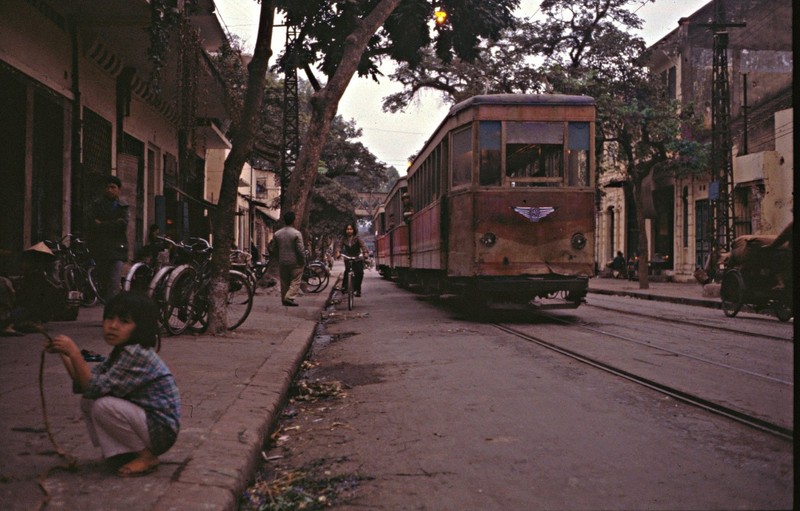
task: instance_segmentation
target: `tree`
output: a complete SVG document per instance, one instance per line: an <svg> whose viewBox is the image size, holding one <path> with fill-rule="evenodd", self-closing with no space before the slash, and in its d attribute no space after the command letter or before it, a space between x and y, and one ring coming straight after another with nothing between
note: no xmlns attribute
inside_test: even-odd
<svg viewBox="0 0 800 511"><path fill-rule="evenodd" d="M244 165L251 153L255 142L259 125L259 114L264 99L269 57L272 53L270 48L275 9L272 0L263 0L260 13L259 26L253 58L248 65L248 77L246 93L238 122L232 130L232 148L225 161L219 198L216 209L212 213L212 230L214 242L211 267L212 277L210 296L209 325L209 334L221 334L227 332L226 317L226 304L228 292L228 280L227 276L230 266L230 248L233 241L233 234L230 226L234 223L239 178Z"/></svg>
<svg viewBox="0 0 800 511"><path fill-rule="evenodd" d="M286 14L286 22L298 28L299 34L294 48L287 49L292 58L284 59L285 65L294 61L307 70L315 64L327 78L327 83L314 92L311 102L312 114L308 130L302 140L301 149L288 189L288 203L299 215L301 227L306 225L310 211L310 199L322 150L342 95L354 75L378 77L377 63L386 56L399 62L419 63L422 49L433 45L440 59L447 61L455 55L468 60L475 56L479 37L497 38L501 29L514 23L512 12L519 0L443 0L437 3L450 13L448 25L438 27L432 36L429 24L433 17L434 4L428 0L374 0L361 2L328 0L306 1L278 0L278 7Z"/></svg>
<svg viewBox="0 0 800 511"><path fill-rule="evenodd" d="M393 76L406 86L404 90L384 99L384 109L391 111L403 110L420 90L429 88L441 91L448 101L455 102L475 93L474 84L480 83L484 93L526 93L535 91L590 95L595 98L598 106L597 135L598 159L608 144L618 146L628 183L632 187L639 225L644 226L644 181L655 172L679 174L707 169L708 146L696 141L702 125L690 105L681 106L666 96L657 77L651 75L646 67L645 42L628 31L641 27L641 21L629 8L630 0L589 0L582 2L567 0L543 0L540 5L544 20L520 22L499 41L482 44L476 59L449 67L430 54L416 69L401 66ZM640 288L648 288L647 255L646 250L640 256ZM639 247L648 246L646 229L639 228Z"/></svg>

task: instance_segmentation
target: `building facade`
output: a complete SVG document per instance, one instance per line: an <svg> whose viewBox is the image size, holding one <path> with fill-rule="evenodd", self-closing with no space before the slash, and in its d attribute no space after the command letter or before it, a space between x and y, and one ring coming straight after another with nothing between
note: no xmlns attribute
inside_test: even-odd
<svg viewBox="0 0 800 511"><path fill-rule="evenodd" d="M0 215L0 252L6 272L15 254L43 239L57 240L68 233L87 231L89 204L101 193L105 175L114 174L123 181L122 196L130 205L129 237L131 257L144 241L148 226L154 223L177 238L208 235L205 181L209 151L225 151L231 146L223 133L227 115L224 110L221 82L208 57L219 48L225 35L216 17L212 0L173 2L169 12L182 21L170 27L170 43L162 48L159 78L153 82L154 63L150 55L154 3L147 0L5 0L0 3L0 111L2 115L0 154L0 201L16 215Z"/></svg>
<svg viewBox="0 0 800 511"><path fill-rule="evenodd" d="M787 0L717 0L709 3L688 17L681 19L678 27L650 48L649 67L663 80L667 94L684 105L693 104L710 130L712 122L713 31L710 25L717 13L715 7L722 7L728 35L727 57L730 97L730 129L732 146L734 218L732 227L734 237L745 234L777 234L792 220L794 169L793 163L792 54L792 4ZM679 281L690 281L696 268L704 265L712 246L713 203L712 172L683 178L662 178L652 183L652 212L645 221L650 247L638 248L634 206L628 186L616 170L613 154L604 155L604 174L600 181L601 197L598 210L598 262L608 260L620 249L627 257L646 249L650 259L662 262L666 274Z"/></svg>

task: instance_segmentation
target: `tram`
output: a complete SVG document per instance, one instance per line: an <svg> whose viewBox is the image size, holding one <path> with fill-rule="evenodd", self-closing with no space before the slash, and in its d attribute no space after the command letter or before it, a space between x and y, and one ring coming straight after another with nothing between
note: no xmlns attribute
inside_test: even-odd
<svg viewBox="0 0 800 511"><path fill-rule="evenodd" d="M430 293L456 293L485 306L521 305L542 308L575 308L585 301L589 278L594 275L595 183L595 101L587 96L498 94L475 96L453 106L413 162L404 178L398 179L376 216L376 267L385 278L394 278L402 287L419 286Z"/></svg>

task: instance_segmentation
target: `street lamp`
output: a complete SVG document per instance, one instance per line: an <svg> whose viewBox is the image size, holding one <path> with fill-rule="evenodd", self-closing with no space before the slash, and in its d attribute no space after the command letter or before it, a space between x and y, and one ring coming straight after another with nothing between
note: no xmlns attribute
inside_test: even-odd
<svg viewBox="0 0 800 511"><path fill-rule="evenodd" d="M436 25L441 26L445 24L448 16L447 12L441 7L436 7L434 11L434 17Z"/></svg>

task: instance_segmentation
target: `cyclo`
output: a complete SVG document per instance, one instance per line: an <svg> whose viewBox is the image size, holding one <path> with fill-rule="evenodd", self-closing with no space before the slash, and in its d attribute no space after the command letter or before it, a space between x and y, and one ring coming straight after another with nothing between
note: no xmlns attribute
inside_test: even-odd
<svg viewBox="0 0 800 511"><path fill-rule="evenodd" d="M757 312L771 309L780 321L787 321L793 317L791 248L775 244L776 235L745 235L735 239L729 253L722 256L721 262L725 267L720 292L723 310L726 316L734 317L745 304Z"/></svg>

